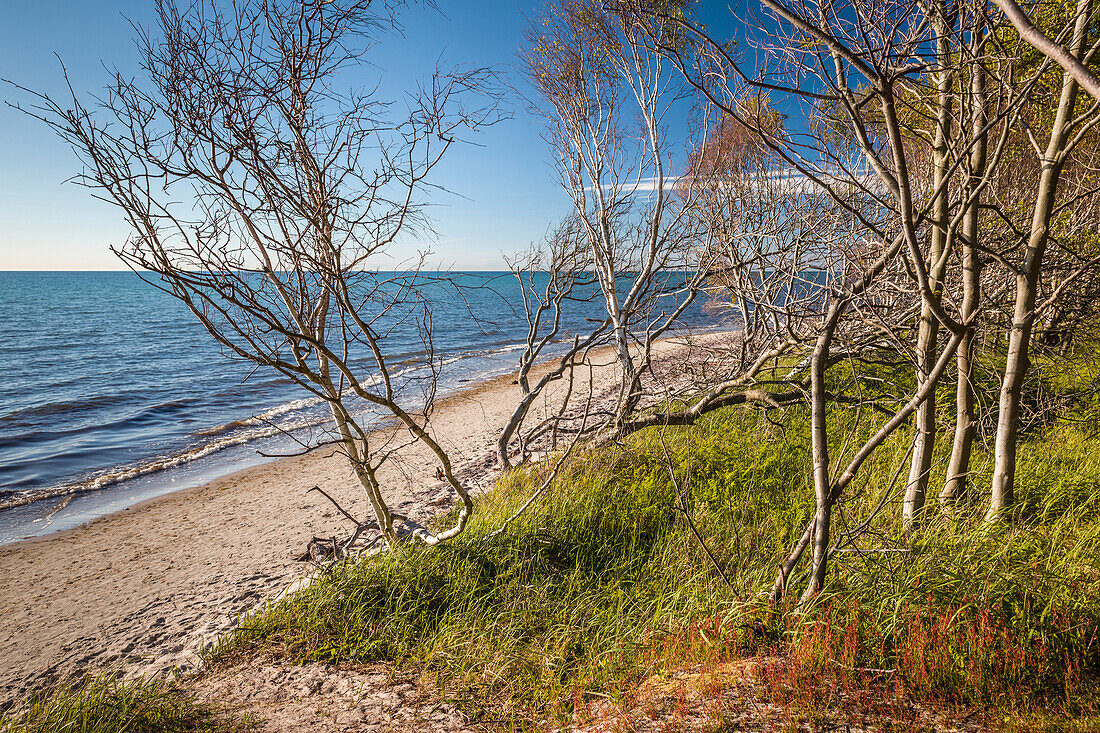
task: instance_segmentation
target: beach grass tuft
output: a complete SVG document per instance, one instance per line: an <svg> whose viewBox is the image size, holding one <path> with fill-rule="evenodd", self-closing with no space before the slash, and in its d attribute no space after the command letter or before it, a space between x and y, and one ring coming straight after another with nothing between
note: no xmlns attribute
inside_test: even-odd
<svg viewBox="0 0 1100 733"><path fill-rule="evenodd" d="M142 678L123 680L112 674L104 673L79 680L33 696L18 711L0 717L0 733L148 733L242 733L254 728L247 719L240 719L196 701L186 688L157 680Z"/></svg>

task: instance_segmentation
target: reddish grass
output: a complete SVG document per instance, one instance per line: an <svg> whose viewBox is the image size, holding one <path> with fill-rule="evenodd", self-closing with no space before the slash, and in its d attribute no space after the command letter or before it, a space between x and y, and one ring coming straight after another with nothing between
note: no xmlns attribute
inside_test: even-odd
<svg viewBox="0 0 1100 733"><path fill-rule="evenodd" d="M925 712L956 718L968 711L981 711L982 715L1026 714L1055 711L1069 717L1100 712L1095 676L1089 672L1090 663L1096 663L1099 635L1096 623L1062 614L1045 620L1041 630L1022 628L1019 619L993 609L952 606L937 607L929 598L923 605L906 607L892 635L886 636L879 621L852 602L824 607L792 635L792 640L779 657L765 668L763 677L771 699L802 717L838 710L863 712L871 719L887 719L919 725Z"/></svg>

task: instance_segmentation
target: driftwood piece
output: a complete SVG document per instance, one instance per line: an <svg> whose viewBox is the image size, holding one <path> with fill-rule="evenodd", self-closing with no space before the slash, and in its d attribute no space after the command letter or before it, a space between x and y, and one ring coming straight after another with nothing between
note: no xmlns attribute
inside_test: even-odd
<svg viewBox="0 0 1100 733"><path fill-rule="evenodd" d="M370 549L384 539L380 532L369 542L359 547L355 547L361 536L369 530L378 530L380 525L374 520L359 522L330 495L318 486L314 486L306 492L316 491L322 494L346 518L355 525L354 529L346 539L340 540L335 535L328 537L313 536L302 553L294 558L297 562L310 562L323 565L335 563ZM418 539L424 541L431 536L426 527L402 514L391 511L392 518L400 523L395 526L395 535L400 540Z"/></svg>

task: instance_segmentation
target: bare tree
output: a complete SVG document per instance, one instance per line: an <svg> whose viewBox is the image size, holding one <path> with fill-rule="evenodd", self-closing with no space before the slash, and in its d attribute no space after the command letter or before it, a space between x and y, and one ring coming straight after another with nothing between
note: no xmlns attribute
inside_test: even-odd
<svg viewBox="0 0 1100 733"><path fill-rule="evenodd" d="M902 509L903 524L915 529L924 510L935 435L935 388L958 348L957 431L942 499L949 506L965 487L976 419L972 384L975 329L999 296L993 287L982 305L981 259L984 255L1007 267L1017 282L1015 311L1009 337L1009 368L1003 384L996 461L1010 483L1013 472L1006 436L1014 439L1031 327L1044 310L1063 297L1068 284L1087 272L1093 261L1082 253L1067 252L1073 265L1057 275L1042 271L1044 248L1051 242L1052 214L1087 201L1093 192L1082 185L1059 191L1066 158L1094 126L1092 106L1072 104L1075 81L1067 74L1053 104L1058 111L1053 121L1042 110L1051 62L1024 65L991 20L987 3L914 3L860 0L840 4L762 0L767 17L749 25L756 56L740 57L685 16L664 11L695 42L661 47L693 85L711 102L752 131L793 171L798 171L865 225L869 256L853 261L856 277L829 287L829 307L816 325L817 341L807 363L816 511L779 574L773 596L781 595L803 551L814 548L804 601L823 587L831 545L832 508L871 453L916 411L914 449ZM841 456L833 455L826 416L833 401L825 375L837 352L857 353L861 345L912 353L918 376L916 388L869 440L849 446L846 438ZM760 93L788 96L820 122L802 136L778 135L738 103L747 96ZM1010 202L997 197L1015 125L1023 126L1041 164L1034 167L1036 184ZM1012 212L1020 200L1036 202L1030 221L1017 226ZM1089 3L1081 3L1069 38L1081 39L1083 17L1092 18ZM913 350L907 333L912 304L920 309ZM1086 63L1092 49L1078 40L1070 48ZM990 518L997 516L1000 495L996 473ZM879 329L878 342L858 338L864 328ZM877 313L871 308L887 291L889 307ZM862 198L842 195L849 190L862 190ZM948 267L958 252L956 273ZM1008 177L1022 175L1015 165ZM1046 300L1035 297L1045 287Z"/></svg>
<svg viewBox="0 0 1100 733"><path fill-rule="evenodd" d="M577 306L589 307L595 301L600 291L580 225L575 217L568 217L553 230L542 244L515 258L509 263L519 289L527 331L524 348L520 354L517 382L522 395L498 439L498 460L505 470L511 466L511 441L519 434L516 451L525 458L530 443L548 431L553 433L561 422L569 420L568 407L571 398L574 369L587 360L587 355L593 348L606 343L611 320L607 318L575 324ZM522 429L532 406L551 384L562 379L568 380L562 407L528 431ZM553 362L532 385L532 368L552 355ZM555 347L567 345L560 351Z"/></svg>
<svg viewBox="0 0 1100 733"><path fill-rule="evenodd" d="M625 422L624 434L655 425L687 425L714 409L734 404L754 404L767 409L804 402L808 385L801 368L776 368L780 361L798 363L807 357L816 336L817 324L828 303L828 293L833 280L844 278L844 247L836 245L860 240L862 225L803 177L792 171L758 133L760 129L777 138L784 136L781 116L769 106L766 96L748 96L735 101L736 116L724 113L689 160L688 170L678 183L678 191L691 202L690 214L702 236L702 254L697 265L706 276L705 290L715 303L725 303L739 332L731 347L716 355L721 377L708 383L685 385L691 401L682 409L653 411Z"/></svg>
<svg viewBox="0 0 1100 733"><path fill-rule="evenodd" d="M522 56L527 74L538 94L536 104L548 121L547 140L556 158L562 185L573 202L575 218L585 249L583 267L595 274L608 325L598 320L592 332L605 330L615 353L621 378L617 404L606 422L618 431L639 405L654 343L672 328L697 294L703 271L696 267L690 201L673 195L672 149L666 138L665 117L682 96L681 84L648 42L646 15L609 9L596 0L549 3L541 23L532 26Z"/></svg>
<svg viewBox="0 0 1100 733"><path fill-rule="evenodd" d="M765 51L747 63L686 17L680 25L695 43L663 48L692 85L712 103L758 135L781 163L859 225L840 231L825 248L833 265L847 276L828 281L826 305L812 322L813 349L799 366L807 368L816 510L776 582L780 592L804 549L813 547L813 562L803 600L811 598L824 584L831 539L832 507L851 484L861 465L912 413L928 403L956 347L973 322L952 317L940 299L945 265L957 226L958 192L950 183L961 163L960 148L946 146L950 109L946 71L933 77L932 94L928 94L926 70L937 68L936 53L945 51L935 36L948 33L935 8L891 2L793 3L763 0L770 17L757 23L753 42ZM827 416L840 397L829 390L825 372L842 356L855 359L863 351L885 349L911 354L920 377L914 394L887 411L888 418L869 440L853 444L845 438L843 454L832 456ZM809 130L780 136L740 107L738 100L761 93L788 97L808 111ZM906 133L915 118L932 121L931 148L940 150L937 157L908 143ZM921 457L905 513L911 522L922 511L927 475ZM936 348L936 330L949 332L942 349ZM908 335L917 314L917 349ZM926 421L924 433L929 439L935 426ZM931 171L926 183L920 176L922 168ZM931 167L916 162L931 157Z"/></svg>
<svg viewBox="0 0 1100 733"><path fill-rule="evenodd" d="M1007 360L1001 385L990 505L987 515L988 520L997 520L1013 503L1017 437L1019 425L1022 390L1028 367L1030 343L1034 326L1043 304L1038 302L1039 288L1044 269L1044 258L1051 239L1051 223L1058 207L1059 189L1065 168L1074 150L1100 120L1100 101L1094 101L1082 110L1078 104L1079 84L1075 76L1065 73L1057 99L1055 116L1047 132L1045 145L1041 144L1032 130L1026 130L1030 142L1041 165L1023 255L1017 263L1008 263L1015 280L1015 297L1011 327L1008 335ZM1094 23L1096 9L1092 0L1077 0L1068 49L1072 58L1083 63L1088 62L1098 47L1089 45L1089 31ZM1066 287L1067 281L1055 289L1055 294Z"/></svg>
<svg viewBox="0 0 1100 733"><path fill-rule="evenodd" d="M984 189L988 183L986 172L989 166L990 139L995 139L988 127L989 118L996 116L989 113L988 75L984 63L984 52L989 42L991 25L982 5L972 20L963 77L970 83L959 83L961 116L960 127L968 133L972 146L966 161L962 219L959 235L960 278L961 296L959 303L960 318L969 321L978 315L981 298L981 259L978 248ZM959 346L956 362L956 416L952 446L945 482L938 496L941 506L950 511L967 489L971 454L978 421L973 384L976 328L964 334Z"/></svg>
<svg viewBox="0 0 1100 733"><path fill-rule="evenodd" d="M440 74L408 100L408 116L390 120L391 106L372 91L355 91L350 73L360 67L378 32L394 22L395 4L356 0L247 0L229 5L201 2L181 7L169 0L157 0L158 35L140 32L138 44L146 80L140 83L118 73L97 103L89 108L70 87L71 100L60 101L37 93L29 112L42 119L70 144L86 168L76 179L121 211L131 228L131 237L114 251L144 279L183 302L229 354L276 371L328 404L336 428L330 442L348 459L371 504L382 538L395 543L398 535L377 469L405 444L418 443L432 452L460 504L456 523L438 534L415 530L423 542L434 543L453 538L465 528L473 506L468 491L455 476L446 450L432 437L429 421L435 389L430 290L439 285L413 267L388 276L377 271L401 237L426 223L418 199L434 167L461 133L491 122L495 113L482 97L473 108L463 107L469 91L487 83L486 71ZM402 322L418 324L425 351L425 369L412 377L393 372L387 358L389 339ZM383 439L372 435L362 413L369 408L394 416L405 430ZM366 526L358 522L348 547Z"/></svg>

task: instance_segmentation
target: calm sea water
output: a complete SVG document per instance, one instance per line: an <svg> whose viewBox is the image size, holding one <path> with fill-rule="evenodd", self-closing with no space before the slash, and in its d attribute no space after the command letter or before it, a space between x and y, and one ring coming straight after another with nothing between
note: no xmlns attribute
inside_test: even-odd
<svg viewBox="0 0 1100 733"><path fill-rule="evenodd" d="M193 485L264 460L260 453L286 451L294 446L286 434L324 427L325 407L284 378L228 357L182 305L129 273L0 273L0 482L0 544L67 528L150 497ZM516 314L519 287L508 273L465 273L457 278L465 286L460 299L448 288L433 304L436 360L444 363L439 390L445 394L469 383L514 369L526 330L526 322ZM425 356L413 319L395 328L388 342L397 369L415 374ZM685 325L714 325L700 304L685 315ZM576 305L568 318L580 322L592 306Z"/></svg>

